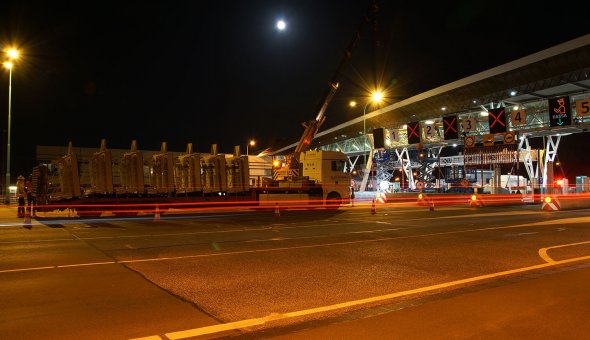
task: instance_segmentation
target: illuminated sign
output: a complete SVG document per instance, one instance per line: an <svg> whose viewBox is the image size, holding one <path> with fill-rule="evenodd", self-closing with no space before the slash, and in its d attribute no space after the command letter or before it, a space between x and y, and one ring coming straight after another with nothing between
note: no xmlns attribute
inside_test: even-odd
<svg viewBox="0 0 590 340"><path fill-rule="evenodd" d="M572 117L571 118L570 103L569 96L561 96L563 97L553 98L548 100L548 104L550 123L550 127L556 127L568 125L571 125Z"/></svg>
<svg viewBox="0 0 590 340"><path fill-rule="evenodd" d="M407 130L408 144L416 144L420 143L421 139L420 138L420 126L419 122L413 122L407 124Z"/></svg>
<svg viewBox="0 0 590 340"><path fill-rule="evenodd" d="M522 109L520 110L512 111L511 114L511 120L512 126L526 125L526 110Z"/></svg>
<svg viewBox="0 0 590 340"><path fill-rule="evenodd" d="M425 137L432 137L436 136L437 132L437 130L435 124L425 124L423 128L424 133Z"/></svg>
<svg viewBox="0 0 590 340"><path fill-rule="evenodd" d="M515 142L515 133L513 132L507 132L505 133L504 134L504 144L514 144Z"/></svg>
<svg viewBox="0 0 590 340"><path fill-rule="evenodd" d="M575 102L576 106L576 116L579 117L583 117L590 116L590 99L586 99L584 100L579 100Z"/></svg>
<svg viewBox="0 0 590 340"><path fill-rule="evenodd" d="M447 140L458 139L458 127L457 116L455 115L456 116L451 116L443 117L443 125L444 139Z"/></svg>
<svg viewBox="0 0 590 340"><path fill-rule="evenodd" d="M475 131L477 127L477 123L475 118L464 118L462 121L462 127L464 132L468 132Z"/></svg>
<svg viewBox="0 0 590 340"><path fill-rule="evenodd" d="M482 137L482 141L484 146L493 146L494 144L494 135L492 134L484 134Z"/></svg>
<svg viewBox="0 0 590 340"><path fill-rule="evenodd" d="M506 132L506 119L505 108L498 108L494 109L490 109L488 112L488 116L489 130L490 134L501 133Z"/></svg>
<svg viewBox="0 0 590 340"><path fill-rule="evenodd" d="M399 142L399 133L398 131L394 129L395 130L391 130L390 140L393 142Z"/></svg>

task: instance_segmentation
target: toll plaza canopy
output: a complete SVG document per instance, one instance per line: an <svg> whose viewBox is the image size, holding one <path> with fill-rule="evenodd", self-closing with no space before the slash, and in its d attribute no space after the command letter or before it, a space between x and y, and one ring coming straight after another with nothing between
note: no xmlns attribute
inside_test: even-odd
<svg viewBox="0 0 590 340"><path fill-rule="evenodd" d="M555 125L548 114L547 101L558 96L567 96L575 110L576 101L585 100L590 97L590 34L578 38L496 67L436 88L374 111L365 115L319 132L312 143L311 148L326 148L330 145L339 144L347 140L362 139L364 144L367 139L363 134L363 121L365 121L367 132L381 128L399 132L399 138L394 146L410 146L407 137L407 127L410 123L427 121L440 132L430 138L421 131L422 143L444 145L457 142L443 138L444 125L442 121L444 116L455 115L459 121L468 118L474 118L478 128L467 131L459 124L458 139L469 134L477 136L490 132L487 114L481 114L496 108L506 107L507 122L506 127L508 131L518 130L531 136L540 136L554 133L558 130L563 133L582 131L590 120L579 112L569 123L562 126ZM510 120L509 111L516 111L526 109L526 117L521 126ZM293 143L273 152L272 154L284 154L290 152L297 144ZM349 153L356 153L351 149L342 151Z"/></svg>

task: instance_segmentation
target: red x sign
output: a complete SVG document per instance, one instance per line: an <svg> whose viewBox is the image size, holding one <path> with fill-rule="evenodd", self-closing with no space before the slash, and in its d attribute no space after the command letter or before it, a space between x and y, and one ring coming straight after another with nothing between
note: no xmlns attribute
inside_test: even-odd
<svg viewBox="0 0 590 340"><path fill-rule="evenodd" d="M444 132L445 133L447 133L452 130L452 132L458 132L456 128L455 129L456 115L452 120L451 122L446 121L448 120L443 120L446 126Z"/></svg>
<svg viewBox="0 0 590 340"><path fill-rule="evenodd" d="M499 108L495 109L489 110L488 114L488 118L489 126L490 133L502 133L506 131L505 112L505 108Z"/></svg>
<svg viewBox="0 0 590 340"><path fill-rule="evenodd" d="M420 143L419 126L419 122L415 122L411 123L407 123L407 130L408 142L409 144L413 144Z"/></svg>
<svg viewBox="0 0 590 340"><path fill-rule="evenodd" d="M444 139L447 140L458 139L458 131L457 116L455 115L453 116L449 116L443 117L444 134Z"/></svg>

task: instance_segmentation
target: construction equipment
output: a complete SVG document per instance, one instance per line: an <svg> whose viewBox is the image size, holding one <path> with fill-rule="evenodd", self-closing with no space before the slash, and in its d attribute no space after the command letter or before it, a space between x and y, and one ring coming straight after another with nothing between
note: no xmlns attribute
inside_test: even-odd
<svg viewBox="0 0 590 340"><path fill-rule="evenodd" d="M130 152L126 152L117 160L111 160L110 151L106 149L106 141L102 140L100 149L88 159L90 183L82 183L78 169L86 160L79 161L70 142L67 153L50 164L41 164L33 169L33 179L37 200L36 211L75 210L80 217L96 217L106 212L122 215L135 215L146 212L155 214L155 220L168 209L175 207L185 208L209 205L234 206L295 206L300 207L309 206L335 208L350 201L350 175L345 171L346 157L343 153L330 151L307 151L300 154L303 166L301 177L278 181L270 179L261 181L261 185L251 187L248 182L250 178L248 156L240 155L239 146L235 146L233 155L218 154L217 145L213 145L209 154L194 153L191 144L187 145L186 153L175 157L167 148L166 143L162 143L160 152L148 157L145 164L142 151L138 150L136 141L132 142ZM115 179L117 167L121 176ZM267 163L272 162L269 156Z"/></svg>
<svg viewBox="0 0 590 340"><path fill-rule="evenodd" d="M350 58L355 47L362 34L363 29L368 22L376 15L378 8L376 1L372 1L368 8L367 12L363 17L336 69L321 100L316 109L317 114L315 119L302 123L304 130L302 135L293 152L285 157L285 163L283 167L275 169L274 179L281 180L299 176L301 172L300 165L300 154L305 151L309 150L312 141L326 118L325 113L330 103L339 87L339 83L342 72ZM282 152L283 148L274 153Z"/></svg>

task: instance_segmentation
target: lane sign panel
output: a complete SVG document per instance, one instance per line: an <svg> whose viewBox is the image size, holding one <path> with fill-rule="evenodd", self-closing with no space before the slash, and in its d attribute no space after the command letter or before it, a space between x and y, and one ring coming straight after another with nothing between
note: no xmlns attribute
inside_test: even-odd
<svg viewBox="0 0 590 340"><path fill-rule="evenodd" d="M558 127L567 125L571 125L572 120L570 108L570 101L569 96L561 96L563 97L553 98L548 100L549 115L551 127Z"/></svg>
<svg viewBox="0 0 590 340"><path fill-rule="evenodd" d="M585 99L583 100L579 100L575 102L576 106L576 116L579 117L583 117L590 116L590 99Z"/></svg>
<svg viewBox="0 0 590 340"><path fill-rule="evenodd" d="M505 108L498 108L494 109L489 109L488 114L489 131L491 134L500 133L504 133L506 130L506 121Z"/></svg>
<svg viewBox="0 0 590 340"><path fill-rule="evenodd" d="M520 110L512 111L511 114L511 122L512 126L526 125L526 110L522 109Z"/></svg>
<svg viewBox="0 0 590 340"><path fill-rule="evenodd" d="M416 144L420 143L420 136L419 129L420 127L419 122L410 122L412 123L407 123L407 130L408 144Z"/></svg>
<svg viewBox="0 0 590 340"><path fill-rule="evenodd" d="M473 136L465 136L464 141L464 147L467 148L471 148L475 146L475 137Z"/></svg>
<svg viewBox="0 0 590 340"><path fill-rule="evenodd" d="M505 132L504 135L504 144L514 144L515 142L515 133L513 132Z"/></svg>
<svg viewBox="0 0 590 340"><path fill-rule="evenodd" d="M475 131L477 126L476 123L476 119L474 118L466 118L462 119L462 127L464 132L470 132Z"/></svg>
<svg viewBox="0 0 590 340"><path fill-rule="evenodd" d="M436 136L437 132L436 128L434 124L425 124L423 128L424 133L425 137L432 137Z"/></svg>
<svg viewBox="0 0 590 340"><path fill-rule="evenodd" d="M443 124L444 140L447 140L458 139L458 127L457 116L455 115L453 116L449 116L443 117Z"/></svg>
<svg viewBox="0 0 590 340"><path fill-rule="evenodd" d="M397 129L393 129L392 131L391 129L390 140L392 142L399 142L399 131Z"/></svg>

